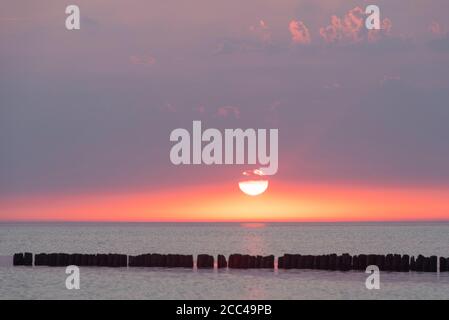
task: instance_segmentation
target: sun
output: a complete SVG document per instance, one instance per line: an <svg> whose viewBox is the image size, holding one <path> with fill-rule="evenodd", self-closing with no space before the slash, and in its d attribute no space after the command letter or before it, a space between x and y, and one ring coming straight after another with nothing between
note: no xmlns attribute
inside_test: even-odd
<svg viewBox="0 0 449 320"><path fill-rule="evenodd" d="M245 181L239 182L239 187L242 192L246 194L251 196L255 196L259 195L263 193L267 190L268 186L268 181L264 180L266 181Z"/></svg>
<svg viewBox="0 0 449 320"><path fill-rule="evenodd" d="M257 170L251 170L243 172L245 179L239 182L239 187L242 192L246 194L251 196L255 196L259 195L263 193L267 190L268 186L268 180L264 176L261 170L255 169Z"/></svg>

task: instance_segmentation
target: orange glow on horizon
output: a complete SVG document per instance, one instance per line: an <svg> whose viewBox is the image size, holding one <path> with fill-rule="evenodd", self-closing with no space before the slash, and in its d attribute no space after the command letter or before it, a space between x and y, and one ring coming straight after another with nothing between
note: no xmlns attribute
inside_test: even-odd
<svg viewBox="0 0 449 320"><path fill-rule="evenodd" d="M217 186L201 186L149 193L143 192L128 194L95 194L72 196L60 196L36 198L22 198L2 200L0 206L0 220L7 221L128 221L193 222L284 222L302 221L306 222L321 221L389 221L412 220L449 220L449 189L419 189L306 185L299 185L276 182L270 182L270 190L257 197L249 197L238 190L237 184L226 184Z"/></svg>

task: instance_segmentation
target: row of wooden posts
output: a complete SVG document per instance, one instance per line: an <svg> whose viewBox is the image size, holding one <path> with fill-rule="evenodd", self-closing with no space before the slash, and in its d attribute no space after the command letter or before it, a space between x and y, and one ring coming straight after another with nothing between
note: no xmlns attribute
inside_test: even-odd
<svg viewBox="0 0 449 320"><path fill-rule="evenodd" d="M367 255L363 254L352 256L348 254L311 255L285 254L277 259L277 269L307 269L337 271L364 270L371 265L377 265L381 271L407 272L411 271L438 272L438 256L425 257L419 254L416 258L414 256L395 254L379 255L371 254ZM100 267L154 267L177 268L194 268L194 255L166 254L145 254L133 256L129 256L122 254L83 254L47 253L34 254L28 253L14 253L13 262L14 266L46 266L61 267L70 265ZM257 256L237 254L231 254L228 259L223 255L218 255L216 265L218 269L226 268L237 269L275 269L275 259L274 255L264 256ZM213 269L215 265L214 255L200 254L196 260L196 268L201 269ZM439 272L449 272L449 258L439 257Z"/></svg>

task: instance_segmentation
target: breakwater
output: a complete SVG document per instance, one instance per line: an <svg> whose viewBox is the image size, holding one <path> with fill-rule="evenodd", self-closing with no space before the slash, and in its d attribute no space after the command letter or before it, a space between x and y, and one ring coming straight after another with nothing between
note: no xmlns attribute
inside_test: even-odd
<svg viewBox="0 0 449 320"><path fill-rule="evenodd" d="M233 269L276 269L303 269L337 271L348 271L355 270L364 271L369 266L373 265L378 266L381 271L402 272L416 271L421 272L449 272L449 258L433 256L428 257L421 255L414 256L395 254L380 255L376 254L367 254L351 255L346 253L341 255L334 254L318 255L285 254L276 259L274 255L262 256L239 254L232 254L227 258L223 255L214 256L206 254L198 254L195 260L193 255L170 254L160 254L156 253L136 255L114 254L90 254L44 253L34 254L27 252L13 254L13 266L39 266L62 267L71 265L93 267L131 267L187 268L208 269L222 269L226 268Z"/></svg>

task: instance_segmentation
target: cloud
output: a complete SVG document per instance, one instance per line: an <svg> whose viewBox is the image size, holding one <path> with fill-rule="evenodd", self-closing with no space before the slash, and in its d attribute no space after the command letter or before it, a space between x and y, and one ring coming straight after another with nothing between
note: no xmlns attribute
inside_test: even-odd
<svg viewBox="0 0 449 320"><path fill-rule="evenodd" d="M381 22L381 29L379 30L369 30L368 33L368 41L371 42L376 42L383 38L383 37L390 36L391 34L392 23L390 19L386 18Z"/></svg>
<svg viewBox="0 0 449 320"><path fill-rule="evenodd" d="M331 24L325 27L320 28L320 34L323 39L328 43L336 42L342 40L357 41L361 41L361 31L363 27L363 18L364 14L363 10L359 7L355 7L348 12L343 18L340 18L335 15L331 16Z"/></svg>
<svg viewBox="0 0 449 320"><path fill-rule="evenodd" d="M228 118L228 117L232 116L236 119L239 119L240 117L240 111L238 107L232 106L224 106L217 109L217 116L220 117Z"/></svg>
<svg viewBox="0 0 449 320"><path fill-rule="evenodd" d="M431 34L433 36L431 40L430 40L428 44L430 48L436 51L445 52L449 51L449 34L445 29L439 22L435 21L433 21L429 26L428 30Z"/></svg>
<svg viewBox="0 0 449 320"><path fill-rule="evenodd" d="M346 36L354 41L358 41L362 39L360 35L362 29L364 25L364 14L363 10L359 7L355 7L347 13L343 20L343 32L345 32Z"/></svg>
<svg viewBox="0 0 449 320"><path fill-rule="evenodd" d="M216 47L212 55L219 55L236 53L259 52L269 52L276 50L277 46L273 42L271 30L266 21L261 19L257 24L249 26L249 35L248 32L245 36L228 38L221 39L219 43L217 43Z"/></svg>
<svg viewBox="0 0 449 320"><path fill-rule="evenodd" d="M257 36L260 41L264 43L271 43L272 41L272 37L270 29L268 25L265 21L261 19L257 25L253 25L249 27L250 32Z"/></svg>
<svg viewBox="0 0 449 320"><path fill-rule="evenodd" d="M321 27L319 33L323 40L327 43L335 43L339 42L348 43L357 43L366 40L370 42L375 42L386 36L389 36L391 31L392 23L390 19L386 18L381 21L381 30L367 30L364 25L366 15L363 10L363 9L357 6L350 10L341 18L335 15L331 16L331 23L327 26Z"/></svg>
<svg viewBox="0 0 449 320"><path fill-rule="evenodd" d="M289 24L289 31L290 31L293 43L298 44L307 45L311 43L311 38L309 30L306 26L302 21L292 20Z"/></svg>
<svg viewBox="0 0 449 320"><path fill-rule="evenodd" d="M432 35L440 37L444 36L447 34L439 22L433 21L428 28Z"/></svg>
<svg viewBox="0 0 449 320"><path fill-rule="evenodd" d="M130 63L134 64L135 65L139 65L150 66L155 64L156 63L156 59L153 56L149 55L131 55L129 59Z"/></svg>

